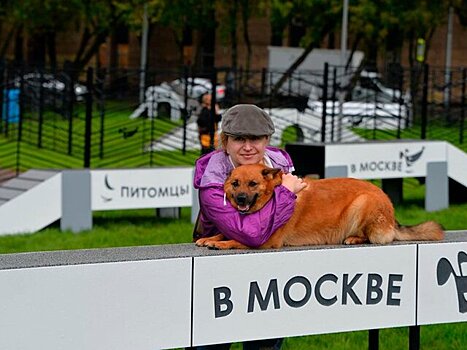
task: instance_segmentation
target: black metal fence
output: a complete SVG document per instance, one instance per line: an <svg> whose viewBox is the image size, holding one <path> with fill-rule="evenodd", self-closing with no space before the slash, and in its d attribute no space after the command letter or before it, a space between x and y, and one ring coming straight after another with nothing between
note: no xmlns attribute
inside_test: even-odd
<svg viewBox="0 0 467 350"><path fill-rule="evenodd" d="M311 135L307 142L346 142L364 138L414 138L445 139L463 146L465 116L466 68L439 69L425 65L412 69L388 69L380 75L362 70L347 70L325 64L321 71L297 71L278 85L285 72L263 70L249 71L221 68L206 72L198 72L189 67L168 71L114 70L92 69L82 72L35 70L1 64L0 72L0 181L32 167L56 168L73 167L139 167L166 164L190 164L199 153L196 130L193 122L197 113L199 95L208 90L224 109L238 103L253 103L268 109L278 125L291 122L281 119L283 109L295 109L299 110L300 120L294 123L298 139Z"/></svg>

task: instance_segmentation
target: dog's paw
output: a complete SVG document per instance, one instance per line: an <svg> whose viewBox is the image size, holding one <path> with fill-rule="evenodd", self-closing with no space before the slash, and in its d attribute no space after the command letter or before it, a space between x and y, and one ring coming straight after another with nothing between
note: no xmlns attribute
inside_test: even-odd
<svg viewBox="0 0 467 350"><path fill-rule="evenodd" d="M206 246L211 249L223 250L232 249L248 249L250 248L234 240L223 240L225 241L221 241L209 242Z"/></svg>
<svg viewBox="0 0 467 350"><path fill-rule="evenodd" d="M195 244L196 246L201 247L205 245L205 240L206 242L205 238L202 238L197 240L196 239Z"/></svg>
<svg viewBox="0 0 467 350"><path fill-rule="evenodd" d="M225 239L223 235L222 234L218 234L214 236L200 238L195 241L195 245L197 246L204 247L208 246L208 243L211 242L216 242Z"/></svg>
<svg viewBox="0 0 467 350"><path fill-rule="evenodd" d="M368 240L366 237L352 236L350 236L346 238L343 243L346 245L350 245L363 244L369 241Z"/></svg>

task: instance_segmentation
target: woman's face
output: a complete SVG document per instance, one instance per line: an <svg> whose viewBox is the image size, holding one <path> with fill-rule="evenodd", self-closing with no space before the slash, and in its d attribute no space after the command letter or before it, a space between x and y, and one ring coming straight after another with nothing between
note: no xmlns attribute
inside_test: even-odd
<svg viewBox="0 0 467 350"><path fill-rule="evenodd" d="M263 160L266 148L269 142L268 136L251 136L247 137L237 136L228 136L227 141L225 148L226 151L230 156L235 166L250 164L257 164L262 162Z"/></svg>
<svg viewBox="0 0 467 350"><path fill-rule="evenodd" d="M205 94L204 96L203 94L202 101L202 105L209 108L211 106L212 96L211 94Z"/></svg>

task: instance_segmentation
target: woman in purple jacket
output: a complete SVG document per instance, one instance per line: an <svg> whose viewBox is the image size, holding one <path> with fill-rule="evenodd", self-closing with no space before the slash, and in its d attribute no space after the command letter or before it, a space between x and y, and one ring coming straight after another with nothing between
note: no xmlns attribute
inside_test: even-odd
<svg viewBox="0 0 467 350"><path fill-rule="evenodd" d="M200 214L196 231L195 238L209 236L221 233L230 239L236 240L248 246L256 248L265 243L276 230L286 223L293 213L297 193L306 186L301 179L291 174L294 169L289 155L284 151L277 148L268 146L271 136L275 131L273 122L267 112L254 105L243 104L232 107L226 111L222 118L221 149L206 155L197 160L195 168L194 186L199 190ZM232 169L241 165L259 163L274 168L279 168L284 172L281 185L275 188L273 198L260 210L251 214L242 214L231 205L224 197L224 183ZM279 349L283 340L272 339L244 343L244 349ZM224 344L204 347L210 349L228 349L230 345Z"/></svg>

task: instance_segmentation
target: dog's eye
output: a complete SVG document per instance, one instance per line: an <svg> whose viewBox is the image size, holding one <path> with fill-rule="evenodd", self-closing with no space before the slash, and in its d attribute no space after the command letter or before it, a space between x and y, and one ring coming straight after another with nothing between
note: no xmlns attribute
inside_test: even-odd
<svg viewBox="0 0 467 350"><path fill-rule="evenodd" d="M237 188L239 186L239 182L236 180L232 182L232 187Z"/></svg>
<svg viewBox="0 0 467 350"><path fill-rule="evenodd" d="M250 187L254 187L258 185L257 184L255 181L250 181L249 184Z"/></svg>

